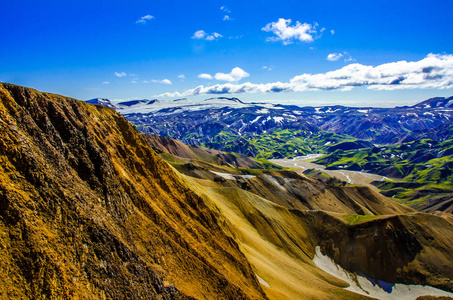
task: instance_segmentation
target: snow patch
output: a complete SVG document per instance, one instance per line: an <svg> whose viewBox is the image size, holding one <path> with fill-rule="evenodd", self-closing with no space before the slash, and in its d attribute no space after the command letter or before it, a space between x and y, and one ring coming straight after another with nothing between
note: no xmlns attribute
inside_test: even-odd
<svg viewBox="0 0 453 300"><path fill-rule="evenodd" d="M266 286L266 287L270 288L270 285L263 279L259 276L255 274L257 278L259 283L262 285Z"/></svg>
<svg viewBox="0 0 453 300"><path fill-rule="evenodd" d="M398 284L400 283L393 284L359 275L353 275L345 270L334 262L331 258L321 253L319 245L315 249L315 254L313 261L319 268L335 277L343 280L349 283L349 287L345 288L345 289L355 293L379 299L388 299L411 300L421 296L434 296L438 297L442 296L447 297L453 297L453 293L445 291L429 286Z"/></svg>
<svg viewBox="0 0 453 300"><path fill-rule="evenodd" d="M284 119L283 117L280 117L276 116L278 117L273 117L274 121L277 123L282 123Z"/></svg>
<svg viewBox="0 0 453 300"><path fill-rule="evenodd" d="M256 113L261 114L265 114L269 113L269 109L265 108L261 109L260 109L256 111Z"/></svg>
<svg viewBox="0 0 453 300"><path fill-rule="evenodd" d="M255 119L250 122L250 124L252 124L258 121L262 116L257 116Z"/></svg>

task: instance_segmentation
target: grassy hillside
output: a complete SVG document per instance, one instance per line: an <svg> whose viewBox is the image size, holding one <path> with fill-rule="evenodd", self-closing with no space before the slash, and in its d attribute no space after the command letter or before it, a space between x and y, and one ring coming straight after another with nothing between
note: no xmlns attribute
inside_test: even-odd
<svg viewBox="0 0 453 300"><path fill-rule="evenodd" d="M381 146L366 149L346 151L338 150L317 160L316 163L322 164L331 169L343 169L369 172L393 178L384 182L375 183L382 190L384 194L405 203L416 206L434 197L444 196L453 193L453 139L440 142L429 139L406 143Z"/></svg>
<svg viewBox="0 0 453 300"><path fill-rule="evenodd" d="M356 139L345 135L341 135L323 131L319 132L313 132L304 130L284 129L278 128L258 135L249 135L239 136L230 132L226 131L221 132L213 138L212 142L206 143L203 145L210 148L239 153L249 156L259 158L289 158L314 153L325 153L331 144L335 144L345 141L352 141Z"/></svg>

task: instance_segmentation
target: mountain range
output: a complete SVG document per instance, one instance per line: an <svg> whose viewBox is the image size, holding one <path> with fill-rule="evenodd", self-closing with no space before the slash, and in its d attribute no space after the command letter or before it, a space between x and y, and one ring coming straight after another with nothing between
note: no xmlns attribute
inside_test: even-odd
<svg viewBox="0 0 453 300"><path fill-rule="evenodd" d="M392 292L402 288L407 298L453 297L453 215L439 211L424 213L380 194L371 186L357 186L334 180L322 181L295 170L278 166L267 161L183 143L166 137L143 134L114 109L2 82L0 88L0 257L0 295L6 299L354 299L392 298ZM211 99L208 105L218 104L219 99ZM331 270L342 270L343 278ZM249 105L234 101L238 107ZM357 286L357 281L370 284Z"/></svg>
<svg viewBox="0 0 453 300"><path fill-rule="evenodd" d="M172 101L146 100L137 100L115 104L110 101L99 102L95 99L89 102L114 107L139 129L142 133L152 133L173 138L190 145L202 145L218 150L231 151L257 157L275 158L296 156L325 150L324 146L352 139L366 140L376 144L386 144L408 142L428 137L441 141L452 138L451 121L453 114L453 97L447 98L432 98L410 107L382 108L360 108L340 106L306 107L257 103L245 103L236 98L215 98L197 102L184 99ZM291 144L286 140L271 146L273 150L266 148L266 135L286 129L292 136ZM293 137L300 137L299 141Z"/></svg>

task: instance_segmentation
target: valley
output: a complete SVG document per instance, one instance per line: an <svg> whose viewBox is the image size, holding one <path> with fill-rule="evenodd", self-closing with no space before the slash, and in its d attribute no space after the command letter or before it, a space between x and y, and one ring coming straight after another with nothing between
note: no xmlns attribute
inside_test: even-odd
<svg viewBox="0 0 453 300"><path fill-rule="evenodd" d="M326 174L331 177L335 177L348 184L365 185L369 187L378 191L375 185L370 183L374 181L392 180L385 177L379 175L358 171L326 169L323 165L313 163L320 157L324 155L320 154L317 155L309 155L301 157L295 157L291 159L271 159L270 162L274 163L281 166L298 170L303 173L308 170L309 174L311 170L317 170L322 172Z"/></svg>
<svg viewBox="0 0 453 300"><path fill-rule="evenodd" d="M0 300L423 300L453 300L453 42L452 1L407 0L391 1L209 1L24 1L2 1L0 68Z"/></svg>
<svg viewBox="0 0 453 300"><path fill-rule="evenodd" d="M451 179L451 152L453 133L451 120L453 116L453 97L432 98L411 106L388 108L360 108L340 106L308 107L261 103L246 103L236 98L219 97L196 102L182 99L172 101L148 100L137 100L115 104L107 99L94 99L89 101L114 108L135 125L139 131L173 138L189 145L202 146L211 149L240 154L259 159L276 159L287 168L297 167L284 160L312 154L325 154L324 158L314 161L314 166L305 161L296 163L306 169L320 169L325 174L330 174L348 183L365 184L398 201L425 211L433 212L437 210L453 212L453 187Z"/></svg>
<svg viewBox="0 0 453 300"><path fill-rule="evenodd" d="M371 143L352 138L323 146L327 155L274 161L195 145L188 145L168 137L142 133L113 108L88 103L11 84L0 84L1 145L0 216L0 283L2 298L41 299L144 299L370 299L377 296L346 289L353 284L328 273L316 264L316 257L327 257L349 274L388 283L396 288L402 285L430 285L420 295L446 295L453 292L453 243L453 216L439 209L429 214L400 203L377 192L375 181L371 187L368 176L343 168L339 170L311 169L314 162L351 151L359 153ZM387 289L379 298L393 297L393 290ZM344 175L344 181L335 177L340 174ZM336 135L322 134L333 139Z"/></svg>

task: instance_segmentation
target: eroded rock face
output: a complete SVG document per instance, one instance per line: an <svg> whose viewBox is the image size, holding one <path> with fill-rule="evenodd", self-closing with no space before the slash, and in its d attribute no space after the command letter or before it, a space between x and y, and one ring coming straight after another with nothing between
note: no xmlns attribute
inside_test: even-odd
<svg viewBox="0 0 453 300"><path fill-rule="evenodd" d="M205 298L261 299L265 297L249 264L234 241L226 236L217 224L215 217L198 196L193 193L164 161L158 157L134 127L112 109L88 104L75 100L8 84L0 84L0 285L2 298L45 299L134 299Z"/></svg>
<svg viewBox="0 0 453 300"><path fill-rule="evenodd" d="M395 283L430 285L448 291L453 291L453 267L452 263L453 255L449 250L453 245L451 239L453 232L453 223L446 218L428 214L421 213L382 217L378 217L361 223L348 224L334 218L327 214L319 212L315 214L304 214L303 218L309 222L318 236L322 253L327 255L346 270L388 282Z"/></svg>

